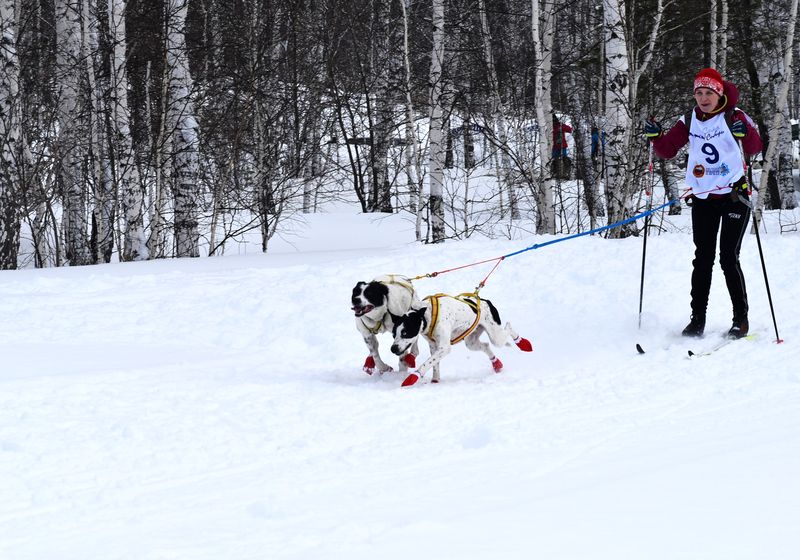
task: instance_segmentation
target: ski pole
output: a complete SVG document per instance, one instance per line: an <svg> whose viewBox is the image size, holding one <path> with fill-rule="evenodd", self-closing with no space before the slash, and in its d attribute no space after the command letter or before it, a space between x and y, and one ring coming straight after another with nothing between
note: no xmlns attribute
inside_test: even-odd
<svg viewBox="0 0 800 560"><path fill-rule="evenodd" d="M645 274L646 252L648 232L649 232L650 214L646 214L644 225L642 259L641 270L639 308L638 321L638 328L641 330L643 302L643 294ZM652 194L654 186L653 148L652 142L649 142L649 165L650 183L649 187L646 191L646 208L649 213L652 205Z"/></svg>
<svg viewBox="0 0 800 560"><path fill-rule="evenodd" d="M776 337L776 343L780 344L784 341L779 336L777 323L771 294L765 262L759 231L759 225L756 213L755 204L752 208L753 222L762 269L772 318ZM752 169L747 165L741 139L739 143L745 173L752 189L753 186Z"/></svg>

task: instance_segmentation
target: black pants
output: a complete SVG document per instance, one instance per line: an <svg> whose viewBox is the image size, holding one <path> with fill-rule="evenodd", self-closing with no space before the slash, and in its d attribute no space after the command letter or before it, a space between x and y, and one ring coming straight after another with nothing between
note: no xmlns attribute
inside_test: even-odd
<svg viewBox="0 0 800 560"><path fill-rule="evenodd" d="M720 263L732 304L734 318L747 318L748 304L744 277L740 266L739 257L741 245L750 217L750 209L743 194L739 200L726 195L720 198L694 199L692 209L693 240L696 248L691 281L691 306L693 315L705 316L707 307L716 250L717 236L720 232Z"/></svg>

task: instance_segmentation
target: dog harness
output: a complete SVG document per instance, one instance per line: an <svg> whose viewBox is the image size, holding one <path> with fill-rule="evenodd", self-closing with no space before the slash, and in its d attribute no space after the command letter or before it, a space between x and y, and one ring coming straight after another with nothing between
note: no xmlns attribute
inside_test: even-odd
<svg viewBox="0 0 800 560"><path fill-rule="evenodd" d="M378 320L374 327L369 327L362 317L361 320L362 324L371 334L376 335L380 333L383 325L383 320Z"/></svg>
<svg viewBox="0 0 800 560"><path fill-rule="evenodd" d="M431 302L431 321L426 336L431 339L436 324L438 320L439 308L439 298L444 297L451 297L458 300L472 308L476 315L475 321L464 333L451 340L451 345L455 345L463 340L473 332L477 327L481 317L480 298L476 293L463 293L457 296L452 296L441 293L423 298Z"/></svg>
<svg viewBox="0 0 800 560"><path fill-rule="evenodd" d="M390 279L384 283L397 285L402 287L406 289L409 293L413 294L414 290L413 286L408 278L404 276L395 274L384 275Z"/></svg>

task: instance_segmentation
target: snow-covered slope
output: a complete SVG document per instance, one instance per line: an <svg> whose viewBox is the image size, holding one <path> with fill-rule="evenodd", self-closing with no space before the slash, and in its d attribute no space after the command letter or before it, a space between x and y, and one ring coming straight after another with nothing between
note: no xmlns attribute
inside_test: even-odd
<svg viewBox="0 0 800 560"><path fill-rule="evenodd" d="M442 364L442 384L401 389L397 372L371 378L360 371L367 352L353 325L349 299L353 284L386 273L419 275L506 254L548 238L533 237L520 241L473 240L430 246L414 244L405 222L364 216L314 215L294 238L275 242L271 253L38 271L0 272L0 558L11 560L292 559L664 559L796 559L800 495L800 304L795 292L800 273L798 233L761 235L783 344L776 344L754 236L747 236L742 255L751 300L751 325L758 339L733 343L712 355L689 360L685 351L712 346L729 325L730 308L720 270L715 273L706 339L688 342L676 335L688 319L688 287L693 247L686 227L649 239L642 329L637 329L641 240L582 237L504 260L481 291L534 347L533 353L499 349L506 371L496 376L485 357L459 346ZM470 292L489 272L489 264L415 282L421 294ZM635 342L648 350L638 356Z"/></svg>

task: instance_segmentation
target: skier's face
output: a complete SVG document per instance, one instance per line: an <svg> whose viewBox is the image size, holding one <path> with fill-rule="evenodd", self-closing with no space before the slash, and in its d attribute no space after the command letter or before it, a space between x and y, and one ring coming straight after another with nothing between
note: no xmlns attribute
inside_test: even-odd
<svg viewBox="0 0 800 560"><path fill-rule="evenodd" d="M710 89L701 87L696 89L694 93L694 97L699 108L705 113L712 113L717 107L721 98L719 94Z"/></svg>

